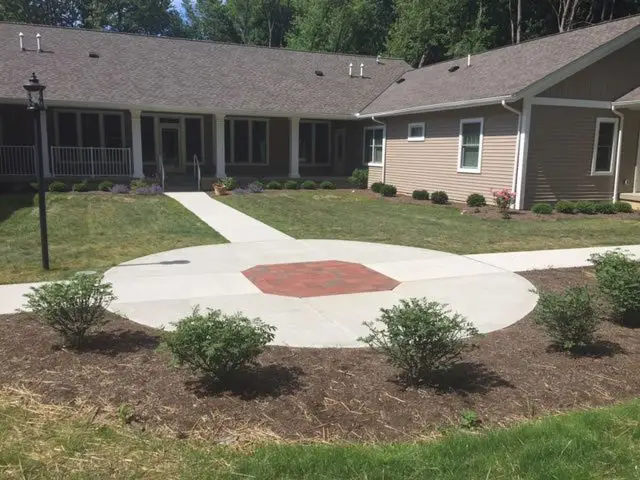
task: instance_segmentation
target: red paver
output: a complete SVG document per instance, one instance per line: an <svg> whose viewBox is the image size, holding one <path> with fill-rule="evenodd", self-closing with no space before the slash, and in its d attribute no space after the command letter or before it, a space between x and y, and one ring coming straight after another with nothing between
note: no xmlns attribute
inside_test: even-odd
<svg viewBox="0 0 640 480"><path fill-rule="evenodd" d="M360 264L338 261L319 261L315 262L263 265L256 266L241 272L264 293L295 297L311 297L392 290L401 283Z"/></svg>

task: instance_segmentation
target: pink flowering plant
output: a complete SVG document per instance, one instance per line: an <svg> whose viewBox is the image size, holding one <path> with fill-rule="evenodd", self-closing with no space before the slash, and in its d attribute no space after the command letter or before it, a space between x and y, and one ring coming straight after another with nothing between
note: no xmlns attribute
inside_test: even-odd
<svg viewBox="0 0 640 480"><path fill-rule="evenodd" d="M510 218L509 214L509 210L515 199L516 193L506 188L492 192L498 209L502 215L502 217L506 219Z"/></svg>

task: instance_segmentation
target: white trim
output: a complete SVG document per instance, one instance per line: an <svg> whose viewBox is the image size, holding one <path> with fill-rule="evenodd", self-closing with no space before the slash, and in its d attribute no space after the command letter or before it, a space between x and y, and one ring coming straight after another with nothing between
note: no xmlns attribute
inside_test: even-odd
<svg viewBox="0 0 640 480"><path fill-rule="evenodd" d="M517 175L515 192L516 196L514 208L518 210L524 209L525 198L526 180L528 153L532 115L532 105L530 97L523 99L523 106L520 129L519 148L519 153L517 169Z"/></svg>
<svg viewBox="0 0 640 480"><path fill-rule="evenodd" d="M377 117L400 115L411 113L419 113L446 110L460 109L472 107L499 104L504 100L509 101L515 101L519 98L512 95L505 95L507 96L492 97L473 100L467 100L431 105L413 107L376 113L364 114L356 113L355 117L362 119Z"/></svg>
<svg viewBox="0 0 640 480"><path fill-rule="evenodd" d="M408 124L407 141L412 142L422 142L425 140L426 130L426 122L413 122ZM413 128L422 128L422 135L415 137L411 137L411 132Z"/></svg>
<svg viewBox="0 0 640 480"><path fill-rule="evenodd" d="M72 113L76 115L75 121L76 125L76 145L65 145L68 146L75 146L80 147L84 146L84 141L82 127L82 114L93 114L98 115L99 125L100 146L105 148L104 115L120 116L121 143L119 147L109 147L112 148L126 148L126 138L125 131L124 112L120 111L104 110L77 109L65 108L56 108L54 111L54 130L56 145L60 147L59 117L60 113Z"/></svg>
<svg viewBox="0 0 640 480"><path fill-rule="evenodd" d="M386 125L376 125L374 126L368 126L364 127L363 134L362 164L365 166L384 166L385 162L386 150ZM382 159L380 163L371 162L365 163L366 158L365 153L367 147L366 142L366 132L369 130L382 130ZM371 155L372 161L375 155L375 134L373 135L374 143L368 148L371 148Z"/></svg>
<svg viewBox="0 0 640 480"><path fill-rule="evenodd" d="M620 120L618 129L617 134L615 155L614 186L613 190L612 201L616 202L619 197L619 188L620 170L622 151L623 142L624 122L625 118L624 114L616 110L616 108L612 105L611 110L614 114L618 116Z"/></svg>
<svg viewBox="0 0 640 480"><path fill-rule="evenodd" d="M603 109L610 110L612 103L607 101L572 99L545 97L534 97L532 100L532 105L556 106L571 107L582 108Z"/></svg>
<svg viewBox="0 0 640 480"><path fill-rule="evenodd" d="M603 117L597 117L592 154L591 173L592 176L609 176L614 174L614 164L618 140L617 139L619 124L619 118ZM608 171L596 171L596 165L597 153L600 131L600 125L604 123L613 124L614 126L612 141L609 169Z"/></svg>
<svg viewBox="0 0 640 480"><path fill-rule="evenodd" d="M226 116L225 120L229 122L230 138L230 149L229 162L226 162L226 157L225 159L226 165L235 166L247 166L260 167L269 166L270 160L270 122L268 118L256 117L235 117ZM249 162L234 162L233 160L235 156L235 121L248 121L248 146ZM266 122L266 163L250 162L253 157L253 130L252 126L254 122Z"/></svg>
<svg viewBox="0 0 640 480"><path fill-rule="evenodd" d="M458 163L457 168L457 172L462 173L472 173L477 174L481 173L484 129L484 120L483 116L478 118L466 118L460 120L459 129ZM474 168L465 167L462 165L463 129L464 125L471 124L477 124L480 123L480 131L478 157L478 165Z"/></svg>
<svg viewBox="0 0 640 480"><path fill-rule="evenodd" d="M300 165L304 167L324 167L332 165L331 138L332 130L330 121L322 120L319 121L315 120L300 120L300 125L305 124L312 124L312 140L311 151L312 157L310 162L304 163L300 162ZM329 137L328 146L329 151L328 152L327 161L322 163L316 162L316 125L321 124L327 125Z"/></svg>
<svg viewBox="0 0 640 480"><path fill-rule="evenodd" d="M522 112L512 107L504 101L502 103L503 108L517 115L518 118L517 123L516 144L515 147L515 155L513 167L512 182L511 190L515 193L516 188L518 165L520 146L520 135L522 123Z"/></svg>

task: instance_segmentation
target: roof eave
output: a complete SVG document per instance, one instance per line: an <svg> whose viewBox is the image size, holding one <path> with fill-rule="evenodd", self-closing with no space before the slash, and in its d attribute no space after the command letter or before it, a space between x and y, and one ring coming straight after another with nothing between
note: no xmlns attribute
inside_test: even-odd
<svg viewBox="0 0 640 480"><path fill-rule="evenodd" d="M640 108L640 99L635 99L637 100L630 100L616 101L612 102L613 107L628 108L633 108L635 107Z"/></svg>
<svg viewBox="0 0 640 480"><path fill-rule="evenodd" d="M473 100L467 100L430 105L421 106L389 111L378 112L365 114L358 113L354 115L360 119L378 117L397 116L418 113L422 113L449 110L485 106L499 104L503 101L512 102L519 100L519 97L512 95L501 95L503 96L485 98Z"/></svg>

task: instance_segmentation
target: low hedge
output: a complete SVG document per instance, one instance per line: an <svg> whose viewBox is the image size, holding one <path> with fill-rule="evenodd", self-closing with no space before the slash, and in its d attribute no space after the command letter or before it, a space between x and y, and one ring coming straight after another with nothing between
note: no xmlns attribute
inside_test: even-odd
<svg viewBox="0 0 640 480"><path fill-rule="evenodd" d="M384 196L387 197L392 197L396 195L397 193L397 189L394 185L384 184L381 189L380 193Z"/></svg>
<svg viewBox="0 0 640 480"><path fill-rule="evenodd" d="M468 197L466 201L467 206L472 207L481 207L486 206L486 198L481 194L475 193L471 193Z"/></svg>
<svg viewBox="0 0 640 480"><path fill-rule="evenodd" d="M315 182L311 180L306 180L301 184L301 188L307 190L313 190L317 188L317 186Z"/></svg>
<svg viewBox="0 0 640 480"><path fill-rule="evenodd" d="M66 192L68 191L68 187L64 182L58 181L54 181L49 184L48 188L49 192Z"/></svg>
<svg viewBox="0 0 640 480"><path fill-rule="evenodd" d="M281 183L277 181L271 181L267 183L265 188L271 190L281 190L283 187Z"/></svg>
<svg viewBox="0 0 640 480"><path fill-rule="evenodd" d="M603 214L614 214L618 213L618 212L614 203L612 202L600 202L595 204L595 207L596 213Z"/></svg>
<svg viewBox="0 0 640 480"><path fill-rule="evenodd" d="M586 201L583 200L576 202L575 207L577 212L583 214L592 215L597 213L596 204L592 201Z"/></svg>
<svg viewBox="0 0 640 480"><path fill-rule="evenodd" d="M443 191L436 191L432 193L430 198L432 203L437 204L444 205L448 203L449 199L447 193Z"/></svg>
<svg viewBox="0 0 640 480"><path fill-rule="evenodd" d="M324 181L320 183L319 187L322 189L332 190L336 188L334 183L330 181Z"/></svg>
<svg viewBox="0 0 640 480"><path fill-rule="evenodd" d="M631 204L627 202L619 202L621 201L614 203L614 206L617 212L622 213L633 213L633 208Z"/></svg>
<svg viewBox="0 0 640 480"><path fill-rule="evenodd" d="M429 198L429 194L427 190L414 190L412 194L412 198L416 200L428 200Z"/></svg>
<svg viewBox="0 0 640 480"><path fill-rule="evenodd" d="M576 210L576 206L574 202L563 200L556 202L555 208L557 212L561 213L570 214L574 214Z"/></svg>
<svg viewBox="0 0 640 480"><path fill-rule="evenodd" d="M381 193L382 188L385 184L381 182L374 182L371 186L371 190L375 193Z"/></svg>
<svg viewBox="0 0 640 480"><path fill-rule="evenodd" d="M537 214L546 215L550 214L553 212L553 208L550 204L546 203L538 203L533 205L532 209L531 209L533 213Z"/></svg>
<svg viewBox="0 0 640 480"><path fill-rule="evenodd" d="M297 181L293 180L289 180L284 183L284 188L288 190L295 190L299 189L299 184Z"/></svg>

